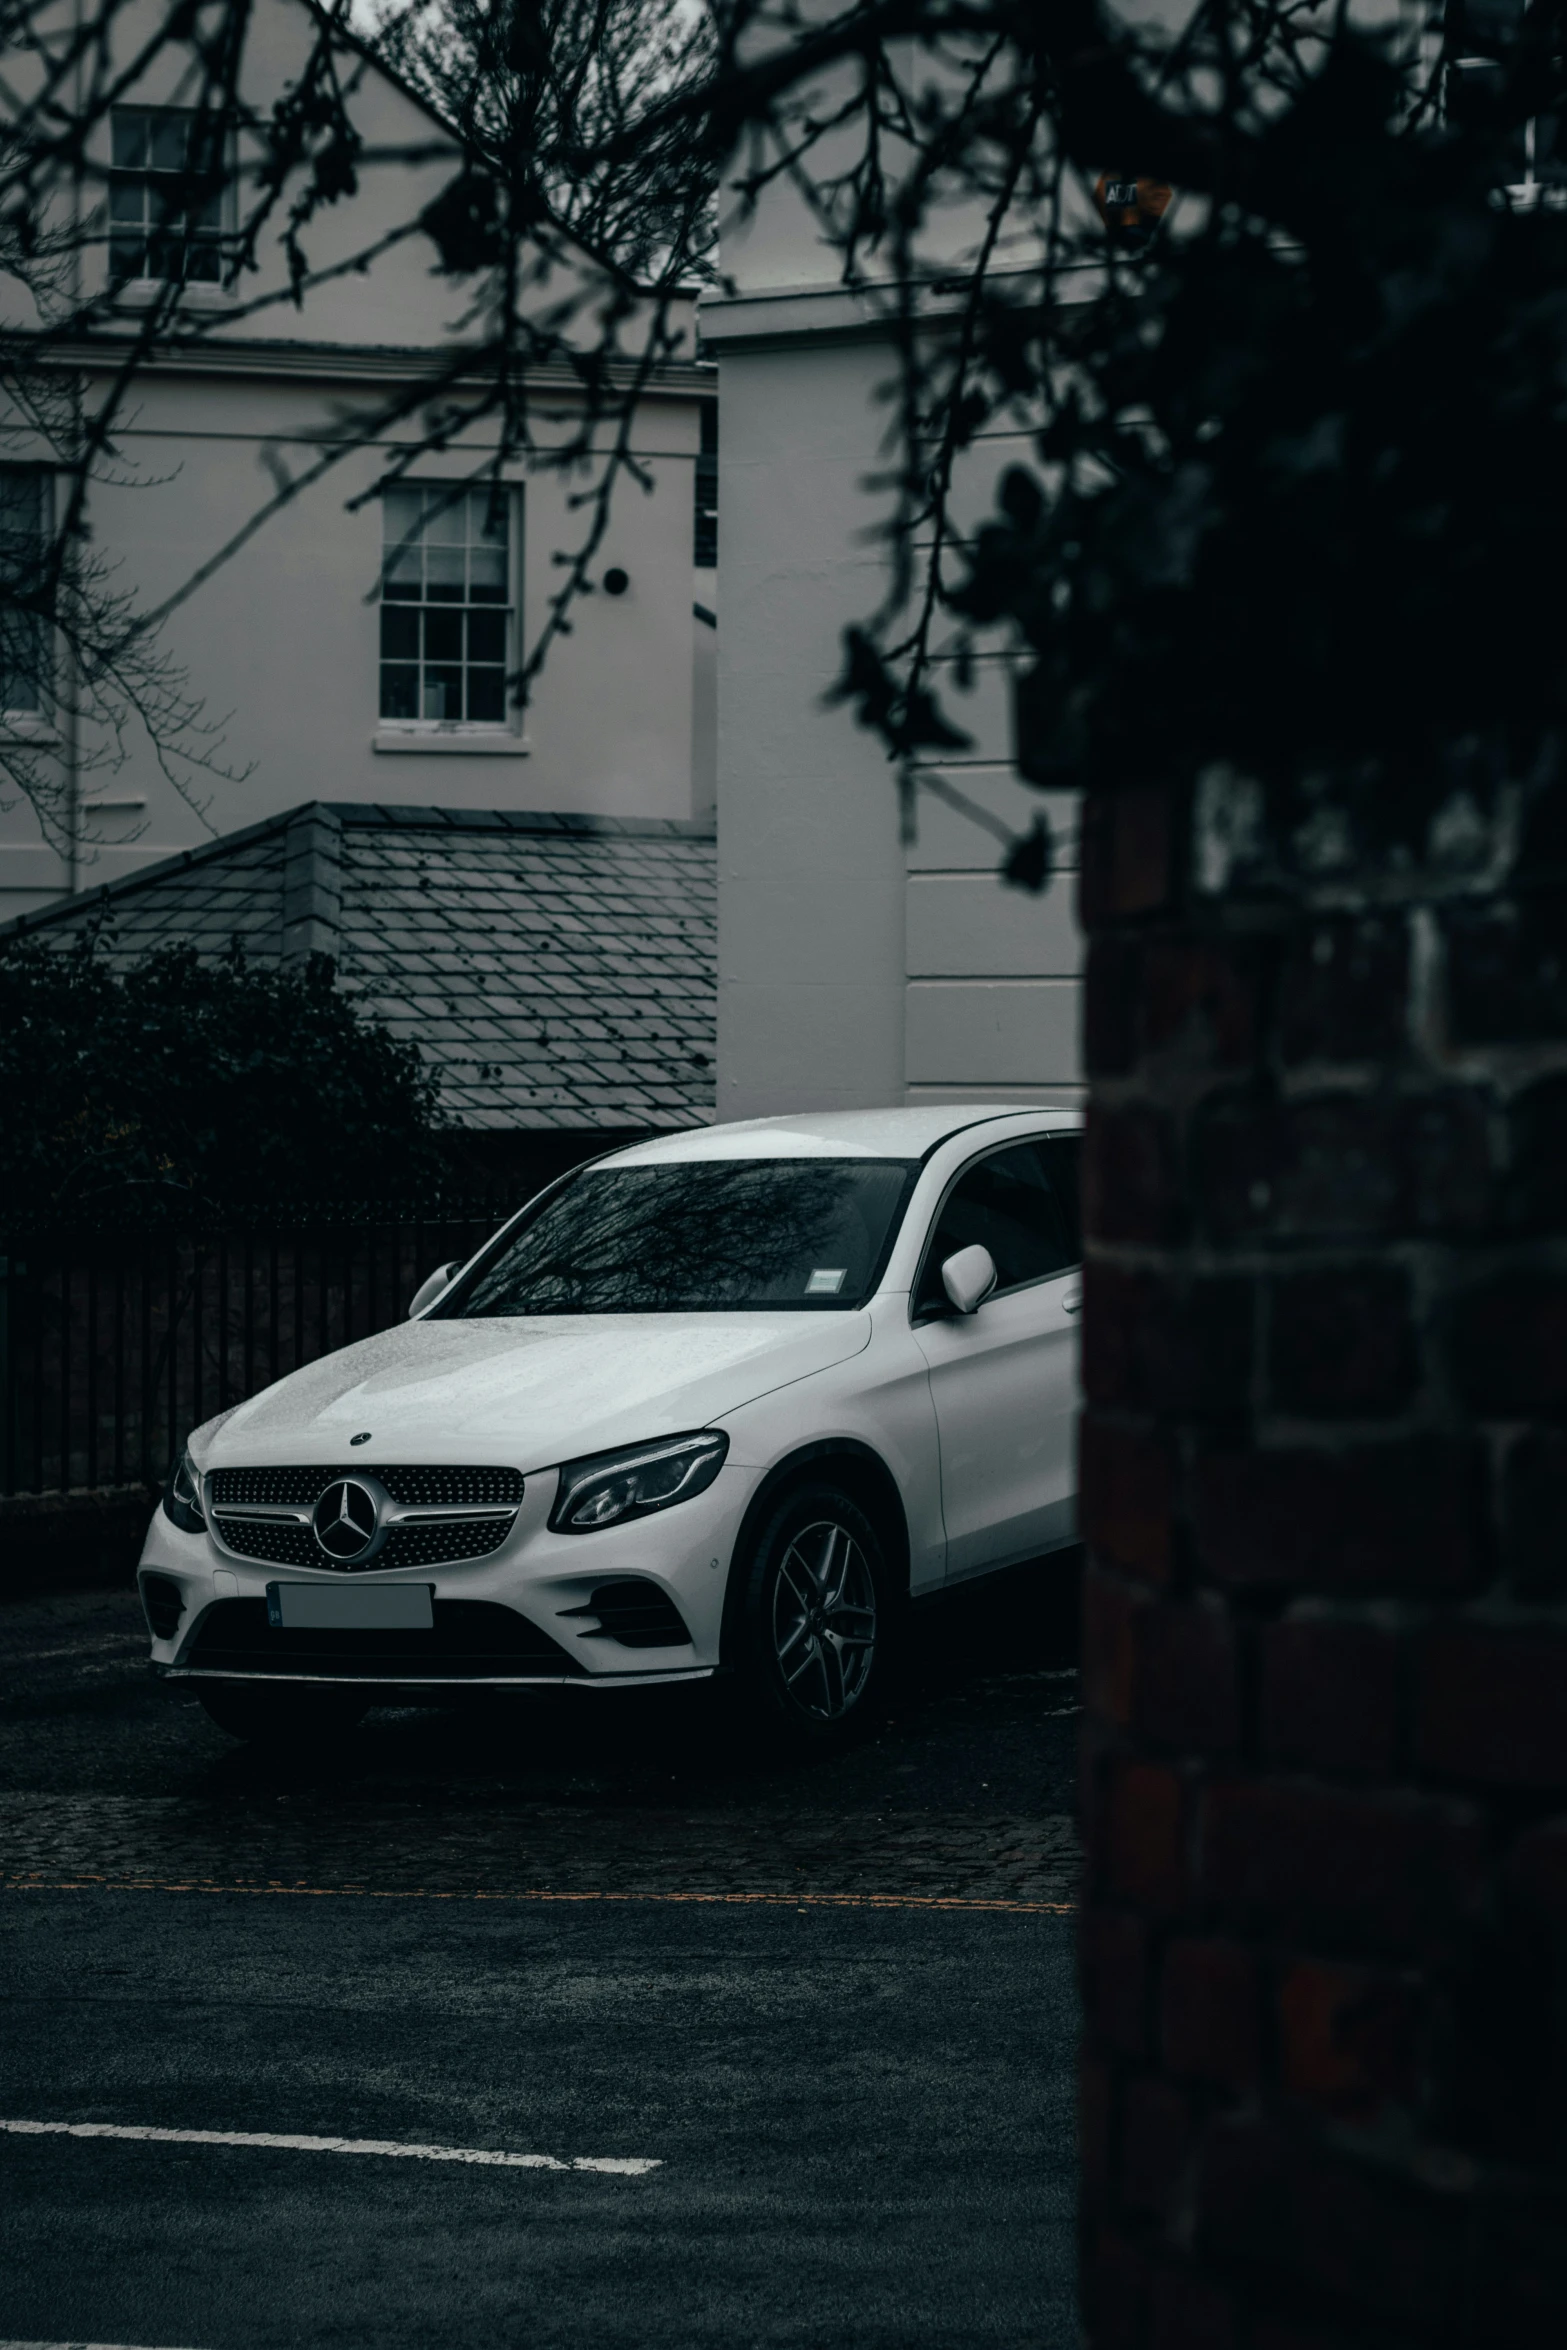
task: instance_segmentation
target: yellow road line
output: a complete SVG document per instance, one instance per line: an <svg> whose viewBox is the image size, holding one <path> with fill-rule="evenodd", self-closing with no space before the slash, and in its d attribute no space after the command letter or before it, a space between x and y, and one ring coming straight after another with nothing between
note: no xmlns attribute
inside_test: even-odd
<svg viewBox="0 0 1567 2350"><path fill-rule="evenodd" d="M1077 1903L1018 1899L870 1893L757 1892L635 1892L534 1889L515 1891L455 1891L427 1888L387 1889L356 1885L323 1886L278 1882L254 1883L188 1879L127 1878L86 1874L68 1878L0 1874L0 1890L66 1892L93 1890L269 1896L559 1904L694 1905L904 1909L1056 1915L1074 1915Z"/></svg>

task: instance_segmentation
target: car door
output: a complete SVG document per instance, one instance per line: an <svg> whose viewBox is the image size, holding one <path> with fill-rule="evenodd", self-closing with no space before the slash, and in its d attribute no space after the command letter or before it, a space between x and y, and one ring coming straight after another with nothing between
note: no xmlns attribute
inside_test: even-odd
<svg viewBox="0 0 1567 2350"><path fill-rule="evenodd" d="M937 1425L949 1582L1025 1559L1070 1540L1075 1529L1075 1428L1081 1288L1075 1178L1075 1135L1027 1141L983 1156L957 1177L938 1210L911 1301L915 1336L928 1364ZM973 1315L957 1315L946 1300L939 1267L952 1253L977 1242L989 1249L999 1271L996 1289Z"/></svg>

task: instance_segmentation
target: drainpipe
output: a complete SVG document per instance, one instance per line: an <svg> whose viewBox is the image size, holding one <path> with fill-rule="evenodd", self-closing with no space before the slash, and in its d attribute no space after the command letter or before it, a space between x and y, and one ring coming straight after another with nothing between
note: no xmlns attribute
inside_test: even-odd
<svg viewBox="0 0 1567 2350"><path fill-rule="evenodd" d="M76 895L80 886L81 850L81 803L79 698L80 672L69 643L60 649L63 692L62 755L65 773L66 893ZM82 291L81 237L83 214L82 159L79 151L73 159L71 177L68 282L72 314L80 316ZM82 443L83 374L74 368L69 371L71 458L80 464ZM75 80L74 102L77 123L81 123L84 100L82 58L83 0L74 0ZM76 541L63 551L62 568L68 590L76 570Z"/></svg>

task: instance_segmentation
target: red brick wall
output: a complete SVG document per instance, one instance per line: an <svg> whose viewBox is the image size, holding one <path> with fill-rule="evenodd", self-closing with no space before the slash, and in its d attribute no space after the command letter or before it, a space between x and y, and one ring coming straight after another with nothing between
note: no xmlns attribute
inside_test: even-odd
<svg viewBox="0 0 1567 2350"><path fill-rule="evenodd" d="M1312 881L1276 845L1225 875L1224 835L1179 794L1137 788L1099 798L1088 821L1081 895L1088 934L1084 1521L1087 1540L1082 2288L1093 2350L1327 2350L1327 2345L1567 2345L1567 869L1559 843L1511 840L1515 809L1468 827L1468 869L1367 852ZM1199 822L1218 841L1217 864L1197 864Z"/></svg>

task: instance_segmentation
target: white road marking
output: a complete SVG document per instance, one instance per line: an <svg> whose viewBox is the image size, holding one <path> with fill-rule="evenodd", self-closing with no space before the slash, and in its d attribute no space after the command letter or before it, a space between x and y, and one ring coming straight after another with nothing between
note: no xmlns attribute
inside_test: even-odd
<svg viewBox="0 0 1567 2350"><path fill-rule="evenodd" d="M102 2123L0 2119L0 2132L26 2136L52 2135L161 2143L251 2147L349 2155L378 2156L488 2166L640 2176L662 2166L660 2159L604 2157L561 2158L549 2155L287 2133L230 2132Z"/></svg>

